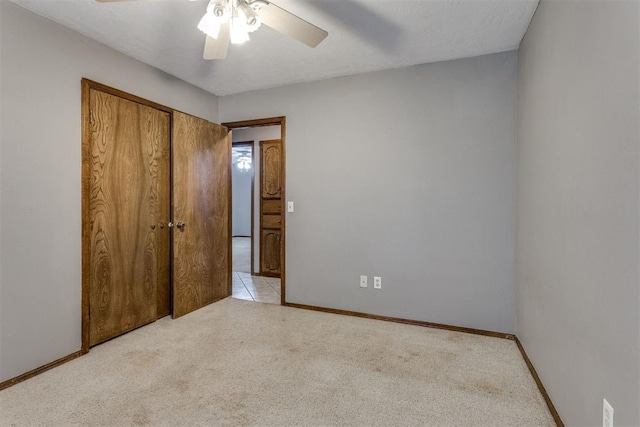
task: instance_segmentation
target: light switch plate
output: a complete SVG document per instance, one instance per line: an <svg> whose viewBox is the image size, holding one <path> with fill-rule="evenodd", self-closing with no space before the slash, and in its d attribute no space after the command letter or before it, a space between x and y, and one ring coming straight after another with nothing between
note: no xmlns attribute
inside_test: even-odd
<svg viewBox="0 0 640 427"><path fill-rule="evenodd" d="M360 287L365 288L368 286L368 279L366 275L361 275L360 278Z"/></svg>
<svg viewBox="0 0 640 427"><path fill-rule="evenodd" d="M292 201L288 201L287 210L289 212L294 212L294 202Z"/></svg>

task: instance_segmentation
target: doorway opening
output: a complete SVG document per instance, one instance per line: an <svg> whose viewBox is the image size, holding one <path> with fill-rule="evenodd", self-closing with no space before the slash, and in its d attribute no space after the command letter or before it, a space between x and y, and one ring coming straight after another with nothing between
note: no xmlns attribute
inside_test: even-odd
<svg viewBox="0 0 640 427"><path fill-rule="evenodd" d="M241 299L274 304L284 304L285 300L285 154L285 117L271 118L228 123L222 124L232 131L232 154L231 158L232 180L232 225L233 247L232 253L233 277L232 297Z"/></svg>

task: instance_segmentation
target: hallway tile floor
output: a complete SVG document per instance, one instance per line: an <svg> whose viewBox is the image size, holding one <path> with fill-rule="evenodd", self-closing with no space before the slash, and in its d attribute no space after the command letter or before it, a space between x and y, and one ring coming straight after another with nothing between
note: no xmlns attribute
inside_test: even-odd
<svg viewBox="0 0 640 427"><path fill-rule="evenodd" d="M249 273L233 271L233 290L232 297L234 298L252 301L275 304L280 304L280 279L261 276L253 276Z"/></svg>

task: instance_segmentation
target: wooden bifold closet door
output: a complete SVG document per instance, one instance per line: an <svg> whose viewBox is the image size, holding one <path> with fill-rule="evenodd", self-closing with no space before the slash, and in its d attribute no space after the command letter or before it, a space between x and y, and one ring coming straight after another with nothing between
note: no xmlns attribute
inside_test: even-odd
<svg viewBox="0 0 640 427"><path fill-rule="evenodd" d="M227 128L171 109L83 78L83 212L82 349L85 353L90 347L170 314L177 317L231 295L231 139Z"/></svg>
<svg viewBox="0 0 640 427"><path fill-rule="evenodd" d="M160 229L157 223L168 220L169 178L170 115L162 111L106 93L91 89L90 94L90 126L91 146L89 211L90 231L90 344L91 346L158 319L158 285L168 285L169 246L168 228Z"/></svg>

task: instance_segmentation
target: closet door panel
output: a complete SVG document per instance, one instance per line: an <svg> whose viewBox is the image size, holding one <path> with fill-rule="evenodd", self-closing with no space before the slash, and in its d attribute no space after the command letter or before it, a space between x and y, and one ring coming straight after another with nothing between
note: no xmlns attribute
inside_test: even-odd
<svg viewBox="0 0 640 427"><path fill-rule="evenodd" d="M90 122L91 154L89 210L90 232L90 345L96 344L155 320L157 312L158 254L167 249L158 247L159 236L157 227L161 206L168 198L168 181L161 176L168 158L161 155L169 146L170 117L168 113L112 95L92 89L90 93L91 118Z"/></svg>

